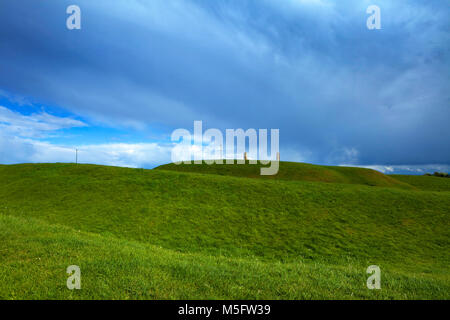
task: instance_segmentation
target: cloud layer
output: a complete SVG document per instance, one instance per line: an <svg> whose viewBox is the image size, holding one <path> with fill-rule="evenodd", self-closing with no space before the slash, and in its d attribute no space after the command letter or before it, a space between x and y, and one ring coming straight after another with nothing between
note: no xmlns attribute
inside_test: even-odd
<svg viewBox="0 0 450 320"><path fill-rule="evenodd" d="M370 31L366 27L366 9L373 1L240 0L216 1L184 0L76 1L82 12L82 30L70 31L65 28L66 8L74 1L23 1L3 0L0 12L0 89L41 102L56 105L92 121L116 127L143 130L157 126L169 133L177 127L192 128L193 120L202 120L211 128L280 128L282 158L292 157L313 163L365 165L420 165L450 162L450 148L446 148L450 134L450 74L450 44L449 5L443 1L374 1L381 9L383 29ZM2 133L13 130L21 136L37 137L32 126L25 125L20 128L0 127ZM42 113L42 118L49 129L64 125ZM158 146L144 146L157 158ZM7 111L0 109L0 116L8 116ZM128 159L126 151L117 158ZM118 163L132 163L130 159Z"/></svg>

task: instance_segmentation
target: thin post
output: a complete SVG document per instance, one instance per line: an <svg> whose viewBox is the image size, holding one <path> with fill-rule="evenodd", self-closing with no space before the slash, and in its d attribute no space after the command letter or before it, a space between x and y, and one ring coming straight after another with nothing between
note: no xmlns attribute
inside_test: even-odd
<svg viewBox="0 0 450 320"><path fill-rule="evenodd" d="M76 165L78 162L78 149L76 149Z"/></svg>
<svg viewBox="0 0 450 320"><path fill-rule="evenodd" d="M277 161L280 161L280 152L277 152Z"/></svg>

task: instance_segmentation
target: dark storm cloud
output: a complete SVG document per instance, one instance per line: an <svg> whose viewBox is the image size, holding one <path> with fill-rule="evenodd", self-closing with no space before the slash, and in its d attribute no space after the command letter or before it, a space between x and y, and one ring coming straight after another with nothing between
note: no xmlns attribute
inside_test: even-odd
<svg viewBox="0 0 450 320"><path fill-rule="evenodd" d="M177 127L191 128L193 120L204 120L209 127L230 128L281 128L281 149L288 154L299 154L305 161L325 163L380 164L411 164L450 163L450 148L446 148L450 132L449 119L450 66L448 4L444 1L322 1L316 0L256 1L156 1L6 1L0 4L0 88L14 94L30 97L42 103L56 104L77 114L116 126L142 127L163 124L168 130ZM82 13L82 30L68 31L65 26L66 7L71 4L80 5ZM372 3L381 7L382 30L366 29L366 9Z"/></svg>

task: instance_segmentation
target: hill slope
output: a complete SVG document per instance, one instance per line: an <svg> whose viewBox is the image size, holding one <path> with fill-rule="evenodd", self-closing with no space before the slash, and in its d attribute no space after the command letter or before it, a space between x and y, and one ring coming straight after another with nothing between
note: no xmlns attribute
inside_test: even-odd
<svg viewBox="0 0 450 320"><path fill-rule="evenodd" d="M127 293L121 289L129 287L129 297L149 297L144 288L152 288L158 298L188 296L192 298L218 297L225 298L306 298L346 298L353 292L358 297L394 298L409 297L434 297L449 298L448 253L450 240L449 223L450 196L448 192L433 192L382 187L378 188L356 184L340 184L270 179L251 179L160 170L147 170L85 165L57 164L0 166L0 228L2 236L0 243L0 264L8 270L0 273L0 279L13 279L24 285L0 284L0 296L27 296L24 270L33 269L35 253L43 260L38 264L51 270L72 259L64 259L51 248L72 252L66 257L77 257L100 277L106 277L107 271L122 272L124 279L115 285L110 281L111 290L91 289L92 297L108 297L116 288L122 297ZM127 264L140 269L155 259L154 254L160 255L159 261L165 266L153 266L168 279L167 286L157 289L152 281L129 276ZM365 268L373 263L379 265L387 276L389 291L374 295L365 288ZM178 284L177 272L196 285L184 291L174 291ZM280 279L277 273L290 280L301 274L301 279L289 287L288 283L279 291L275 285ZM211 280L215 273L220 276L209 289L195 284ZM177 256L176 265L167 265L161 261ZM262 281L253 287L246 277L256 277ZM300 283L310 286L307 292L297 293ZM59 297L64 286L62 282L62 288L55 289L55 297ZM17 253L25 255L22 260L14 260ZM95 242L83 242L85 238L93 238ZM310 274L308 268L322 270ZM58 238L54 239L52 230L57 230ZM228 284L220 290L222 280ZM334 280L327 282L326 273ZM232 272L236 265L244 267ZM45 297L47 291L36 292ZM123 245L124 254L117 249ZM248 269L253 276L245 275Z"/></svg>
<svg viewBox="0 0 450 320"><path fill-rule="evenodd" d="M157 167L156 170L168 170L180 172L187 172L219 175L241 177L265 179L290 180L336 183L357 184L372 186L393 187L408 189L414 189L408 184L374 170L363 168L335 166L322 166L303 163L285 162L281 161L278 174L271 176L261 176L260 173L261 164L246 164L222 165L214 164L210 165L204 164L200 165L188 164L184 164L176 165L172 163Z"/></svg>
<svg viewBox="0 0 450 320"><path fill-rule="evenodd" d="M337 266L299 261L294 263L265 262L249 259L214 257L198 254L185 254L142 243L77 231L67 227L52 225L33 219L0 215L0 299L225 299L323 299L335 297L342 299L395 299L448 298L449 282L426 274L418 275L388 270L383 271L383 290L366 290L365 285L365 268L348 263ZM66 287L67 275L65 271L68 265L80 265L81 273L81 290L70 291Z"/></svg>
<svg viewBox="0 0 450 320"><path fill-rule="evenodd" d="M390 175L390 177L408 184L418 189L432 191L450 191L450 178L445 178L432 176L428 176L420 175L422 176L414 175Z"/></svg>

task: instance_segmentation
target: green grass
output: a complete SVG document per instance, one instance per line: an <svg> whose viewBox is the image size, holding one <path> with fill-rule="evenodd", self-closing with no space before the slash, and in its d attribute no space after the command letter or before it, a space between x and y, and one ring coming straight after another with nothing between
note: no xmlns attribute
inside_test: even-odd
<svg viewBox="0 0 450 320"><path fill-rule="evenodd" d="M38 220L1 215L0 220L0 239L3 245L0 255L2 262L0 272L0 299L206 299L320 299L338 297L342 299L399 299L446 298L450 289L448 283L427 273L414 275L384 268L382 290L372 291L365 288L365 266L349 262L338 266L298 261L289 263L265 262L254 259L228 258L189 253L181 253L138 242L118 239L114 237L76 231L67 227L46 224ZM65 285L67 278L65 270L71 263L81 267L81 290L68 290Z"/></svg>
<svg viewBox="0 0 450 320"><path fill-rule="evenodd" d="M378 179L393 182L388 186L370 187L362 177L352 177L348 167L348 179L339 183L324 183L282 178L250 178L166 170L146 170L88 165L56 164L25 164L0 167L0 298L107 298L196 299L211 298L234 299L349 299L353 298L390 299L450 298L448 271L450 192L421 191L419 186L396 178ZM81 265L83 290L74 293L65 287L65 268L72 264ZM367 289L365 269L372 264L380 265L382 272L382 290L375 292Z"/></svg>

